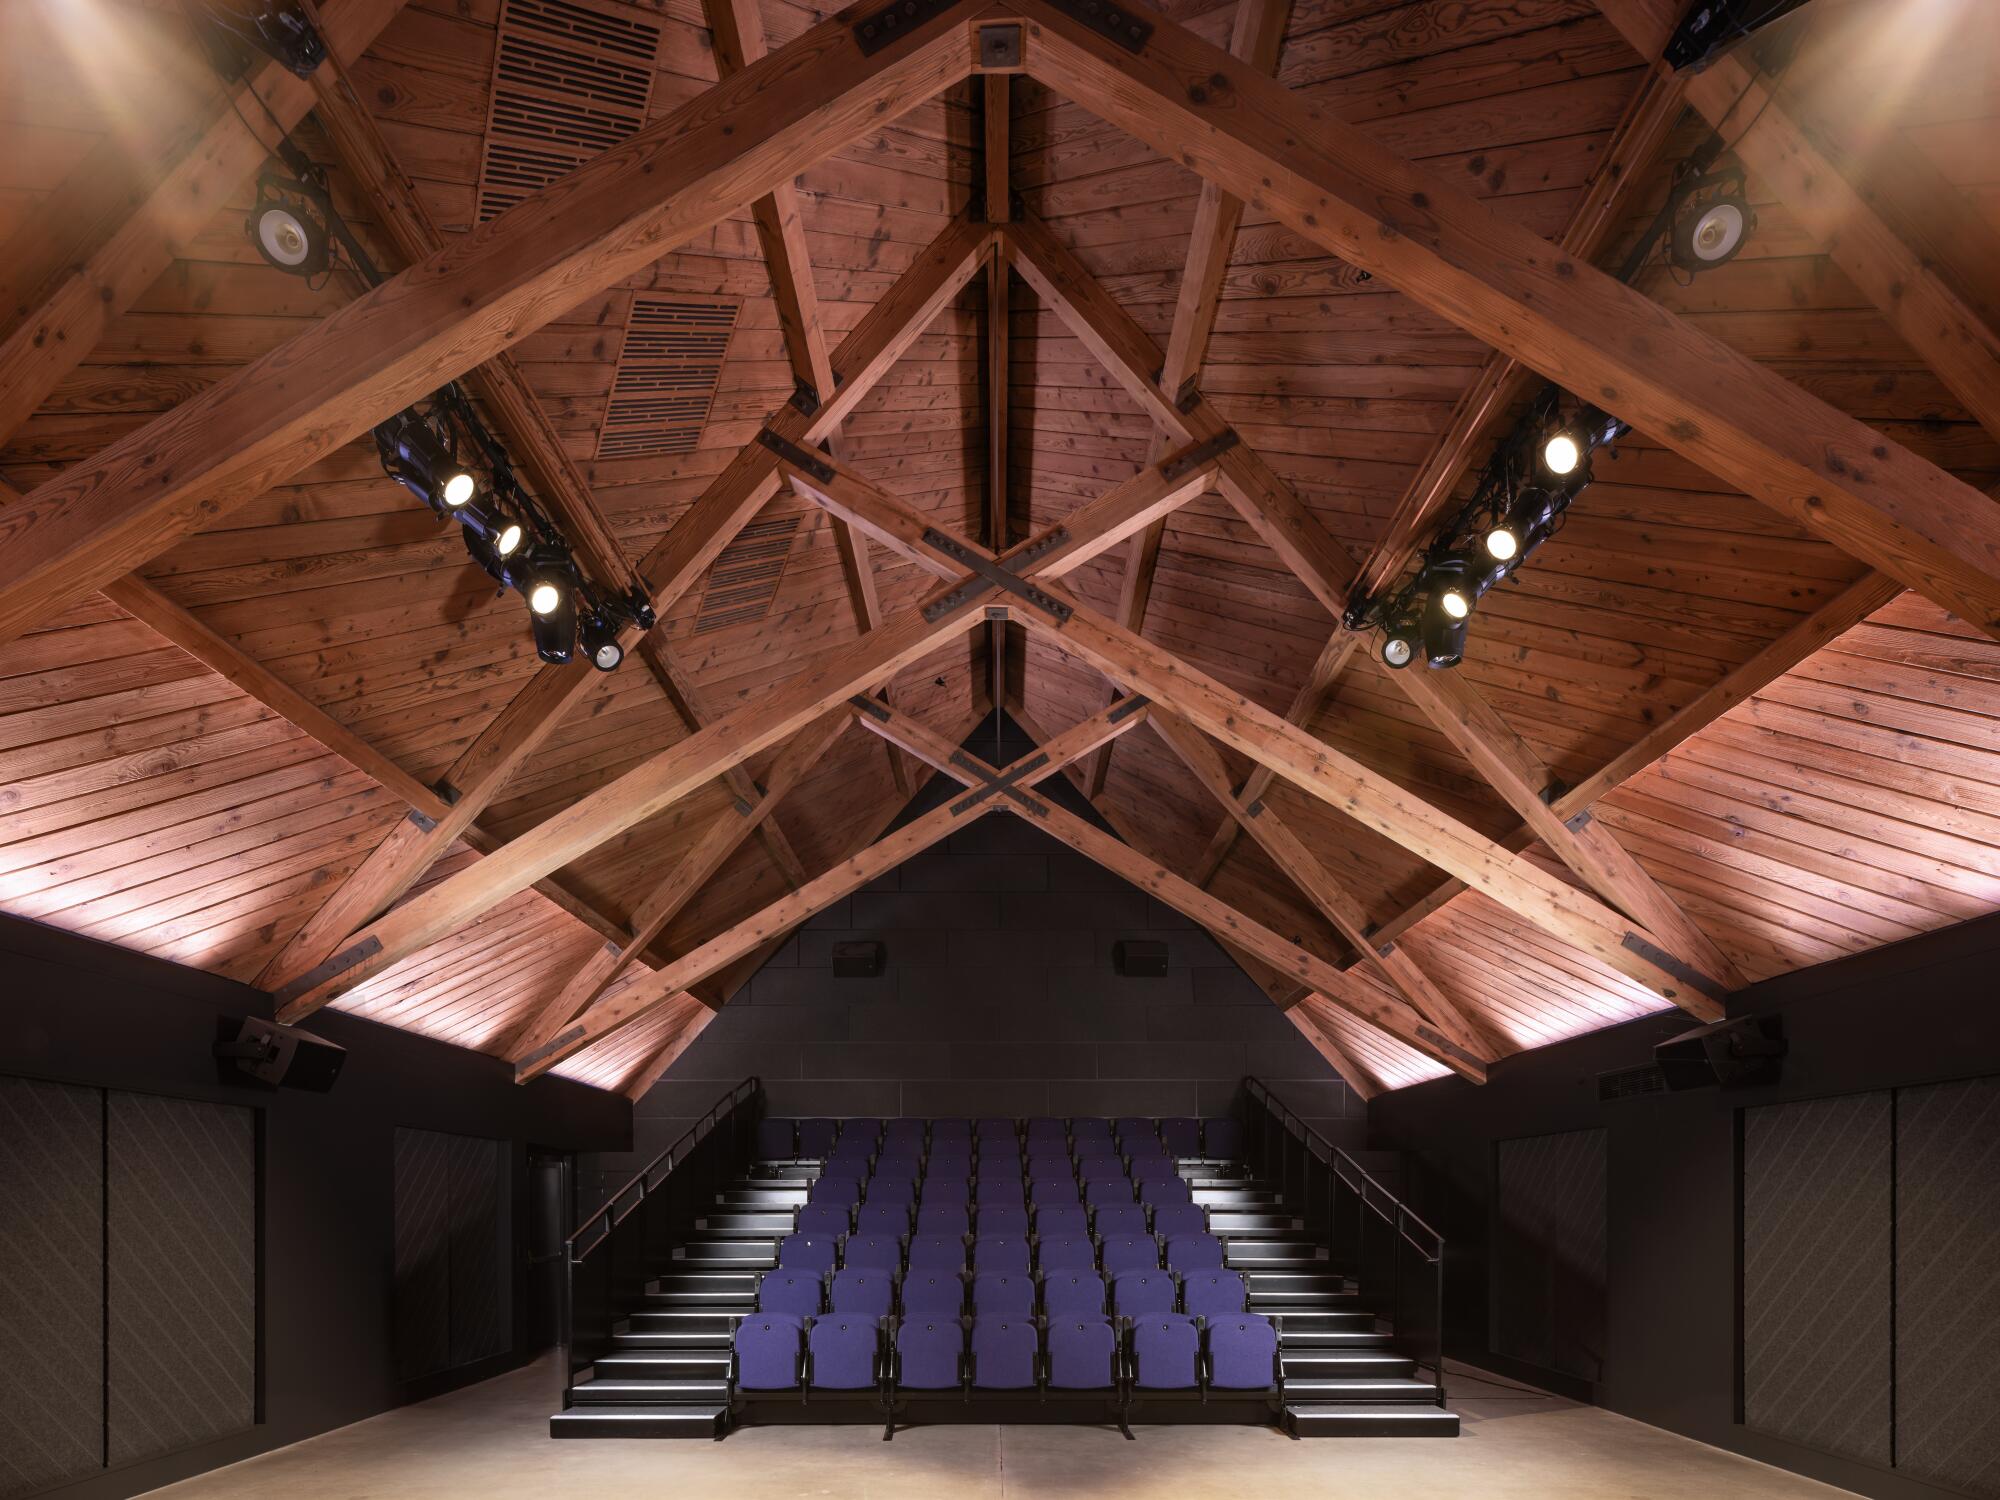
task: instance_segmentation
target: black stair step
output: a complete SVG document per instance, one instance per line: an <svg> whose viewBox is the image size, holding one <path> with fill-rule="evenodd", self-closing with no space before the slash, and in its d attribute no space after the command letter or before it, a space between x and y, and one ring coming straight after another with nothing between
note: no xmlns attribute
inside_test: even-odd
<svg viewBox="0 0 2000 1500"><path fill-rule="evenodd" d="M796 1208L804 1205L808 1196L805 1188L760 1187L756 1188L726 1189L716 1195L717 1205L726 1211L752 1211L760 1209Z"/></svg>
<svg viewBox="0 0 2000 1500"><path fill-rule="evenodd" d="M551 1438L713 1438L719 1432L725 1409L722 1404L652 1405L582 1405L550 1416Z"/></svg>
<svg viewBox="0 0 2000 1500"><path fill-rule="evenodd" d="M775 1238L767 1237L744 1241L710 1240L692 1242L676 1248L674 1255L676 1262L691 1265L707 1265L750 1266L767 1268L775 1265L777 1256Z"/></svg>
<svg viewBox="0 0 2000 1500"><path fill-rule="evenodd" d="M1349 1290L1317 1292L1282 1291L1266 1292L1253 1287L1250 1294L1250 1309L1268 1316L1303 1312L1342 1311L1353 1310L1360 1306L1358 1294Z"/></svg>
<svg viewBox="0 0 2000 1500"><path fill-rule="evenodd" d="M1211 1208L1208 1217L1210 1232L1222 1236L1288 1231L1295 1234L1303 1228L1292 1215L1259 1209Z"/></svg>
<svg viewBox="0 0 2000 1500"><path fill-rule="evenodd" d="M1282 1197L1276 1193L1210 1189L1196 1189L1191 1193L1195 1204L1209 1208L1247 1211L1272 1210L1282 1203Z"/></svg>
<svg viewBox="0 0 2000 1500"><path fill-rule="evenodd" d="M1376 1320L1373 1313L1364 1310L1332 1311L1316 1309L1276 1315L1281 1318L1281 1332L1284 1342L1305 1341L1310 1335L1325 1333L1374 1332Z"/></svg>
<svg viewBox="0 0 2000 1500"><path fill-rule="evenodd" d="M617 1351L690 1352L729 1351L733 1330L725 1326L714 1329L683 1331L620 1330L612 1335L612 1343Z"/></svg>
<svg viewBox="0 0 2000 1500"><path fill-rule="evenodd" d="M1285 1384L1287 1402L1327 1403L1344 1404L1369 1401L1380 1401L1413 1404L1437 1400L1437 1387L1434 1381L1410 1377L1391 1377L1305 1376L1294 1380L1288 1370Z"/></svg>
<svg viewBox="0 0 2000 1500"><path fill-rule="evenodd" d="M1375 1350L1390 1349L1395 1341L1392 1334L1374 1331L1372 1326L1341 1330L1314 1330L1294 1331L1288 1324L1281 1338L1280 1347L1287 1357L1298 1352L1326 1350Z"/></svg>
<svg viewBox="0 0 2000 1500"><path fill-rule="evenodd" d="M1275 1293L1288 1291L1310 1293L1351 1290L1344 1276L1328 1268L1309 1272L1254 1270L1247 1273L1249 1289L1254 1293Z"/></svg>
<svg viewBox="0 0 2000 1500"><path fill-rule="evenodd" d="M733 1291L747 1298L754 1297L765 1273L762 1269L748 1269L743 1271L721 1270L674 1272L657 1278L645 1289L650 1292Z"/></svg>
<svg viewBox="0 0 2000 1500"><path fill-rule="evenodd" d="M739 1183L760 1183L768 1181L808 1181L820 1175L821 1165L817 1159L808 1158L766 1162L755 1164L745 1179L739 1179Z"/></svg>
<svg viewBox="0 0 2000 1500"><path fill-rule="evenodd" d="M1283 1352L1282 1359L1288 1382L1312 1378L1384 1378L1407 1379L1414 1376L1416 1364L1413 1359L1389 1349L1293 1349Z"/></svg>
<svg viewBox="0 0 2000 1500"><path fill-rule="evenodd" d="M729 1383L726 1374L722 1378L640 1377L628 1375L598 1376L570 1387L570 1398L574 1404L656 1404L677 1403L726 1404L729 1399Z"/></svg>
<svg viewBox="0 0 2000 1500"><path fill-rule="evenodd" d="M719 1291L665 1291L647 1293L647 1309L660 1311L689 1310L704 1310L722 1312L749 1313L755 1306L756 1297L737 1290Z"/></svg>
<svg viewBox="0 0 2000 1500"><path fill-rule="evenodd" d="M697 1220L695 1227L696 1232L712 1238L760 1238L766 1240L791 1234L795 1230L797 1218L795 1210L784 1209L775 1211L753 1212L724 1211L711 1213Z"/></svg>
<svg viewBox="0 0 2000 1500"><path fill-rule="evenodd" d="M1313 1402L1287 1404L1285 1416L1286 1429L1298 1437L1458 1437L1460 1428L1459 1415L1432 1405L1363 1404L1352 1406Z"/></svg>
<svg viewBox="0 0 2000 1500"><path fill-rule="evenodd" d="M719 1310L691 1310L665 1306L654 1308L649 1306L631 1314L627 1321L631 1334L716 1333L728 1334L733 1331L735 1320L728 1312Z"/></svg>
<svg viewBox="0 0 2000 1500"><path fill-rule="evenodd" d="M627 1379L727 1379L731 1361L729 1348L719 1347L695 1350L653 1349L621 1349L601 1356L592 1368L600 1378L608 1374Z"/></svg>

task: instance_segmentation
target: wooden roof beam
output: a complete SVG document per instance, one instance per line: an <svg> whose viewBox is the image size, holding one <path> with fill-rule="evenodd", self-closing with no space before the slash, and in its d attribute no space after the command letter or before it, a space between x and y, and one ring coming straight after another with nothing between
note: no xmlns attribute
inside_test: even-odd
<svg viewBox="0 0 2000 1500"><path fill-rule="evenodd" d="M17 431L100 341L106 329L172 266L174 260L213 219L220 207L269 159L272 118L288 131L304 118L315 102L314 86L275 61L266 61L225 92L204 131L194 133L154 180L154 185L120 226L42 291L41 301L18 320L0 347L0 444ZM347 61L357 60L400 10L404 0L328 0L317 14L330 57ZM93 588L153 554L136 554L90 581ZM0 628L0 639L10 638L33 620ZM80 586L66 597L89 592Z"/></svg>
<svg viewBox="0 0 2000 1500"><path fill-rule="evenodd" d="M444 780L457 792L449 813L430 829L400 824L328 898L259 977L265 988L281 989L335 954L343 940L405 891L498 794L513 772L572 708L602 683L597 673L546 665L457 759ZM946 227L850 332L835 359L839 393L809 415L789 403L774 414L766 429L785 442L804 446L825 436L878 381L983 262L991 233L962 217ZM779 454L760 440L741 450L642 561L637 571L661 615L699 579L717 555L779 489ZM670 700L692 730L698 721L669 657L656 647L658 627L636 645L666 689ZM775 826L767 823L762 835L774 859L795 884L804 878L796 857ZM745 795L746 782L732 780L737 796Z"/></svg>
<svg viewBox="0 0 2000 1500"><path fill-rule="evenodd" d="M8 567L0 573L0 642L12 637L357 436L384 418L506 348L587 297L632 275L747 202L966 76L971 67L967 17L956 7L865 56L848 16L823 22L590 162L38 489L0 517Z"/></svg>
<svg viewBox="0 0 2000 1500"><path fill-rule="evenodd" d="M1747 64L1740 49L1721 53L1685 81L1686 98L1813 237L1990 435L2000 436L2000 333L1921 257L1910 249L1792 115L1770 81ZM1676 0L1599 0L1599 8L1647 63L1665 71L1660 55L1683 9ZM1981 629L1994 630L1993 618L1940 597L1938 601ZM1855 553L1881 568L1884 561L1865 553ZM1914 588L1916 580L1885 566ZM1854 456L1865 463L1868 449Z"/></svg>
<svg viewBox="0 0 2000 1500"><path fill-rule="evenodd" d="M1257 181L1260 202L1292 228L1570 390L1579 392L1847 552L1923 593L1983 632L2000 638L2000 509L1968 486L1704 333L1644 296L1535 235L1163 18L1138 54L1128 52L1042 0L1018 0L1031 34L1028 69L1052 88L1214 181Z"/></svg>

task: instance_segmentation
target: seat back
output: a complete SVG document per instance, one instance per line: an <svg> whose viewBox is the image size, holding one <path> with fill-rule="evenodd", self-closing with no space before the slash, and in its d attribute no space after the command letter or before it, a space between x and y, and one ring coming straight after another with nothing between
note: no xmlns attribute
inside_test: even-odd
<svg viewBox="0 0 2000 1500"><path fill-rule="evenodd" d="M796 1223L798 1232L809 1235L835 1237L850 1232L853 1226L850 1212L847 1207L828 1203L809 1203L798 1211Z"/></svg>
<svg viewBox="0 0 2000 1500"><path fill-rule="evenodd" d="M934 1235L961 1237L969 1232L969 1215L963 1204L935 1203L926 1198L917 1211L916 1232L919 1236Z"/></svg>
<svg viewBox="0 0 2000 1500"><path fill-rule="evenodd" d="M1039 1209L1034 1220L1037 1236L1044 1239L1066 1237L1073 1238L1086 1237L1089 1231L1089 1214L1081 1205L1058 1204Z"/></svg>
<svg viewBox="0 0 2000 1500"><path fill-rule="evenodd" d="M1106 1274L1115 1277L1131 1271L1147 1271L1157 1269L1160 1264L1157 1243L1148 1236L1121 1236L1103 1241L1102 1264Z"/></svg>
<svg viewBox="0 0 2000 1500"><path fill-rule="evenodd" d="M1071 1389L1104 1389L1116 1385L1116 1337L1109 1321L1103 1317L1071 1317L1050 1320L1047 1336L1049 1382L1052 1387Z"/></svg>
<svg viewBox="0 0 2000 1500"><path fill-rule="evenodd" d="M1203 1153L1212 1159L1239 1160L1243 1152L1243 1126L1235 1118L1219 1118L1203 1121Z"/></svg>
<svg viewBox="0 0 2000 1500"><path fill-rule="evenodd" d="M919 1206L942 1205L964 1206L970 1200L970 1183L967 1173L961 1170L942 1170L934 1163L931 1171L920 1187Z"/></svg>
<svg viewBox="0 0 2000 1500"><path fill-rule="evenodd" d="M909 1232L911 1209L908 1204L870 1202L862 1204L855 1216L855 1234L899 1237Z"/></svg>
<svg viewBox="0 0 2000 1500"><path fill-rule="evenodd" d="M1165 1238L1193 1234L1205 1234L1207 1230L1206 1212L1200 1205L1188 1204L1164 1204L1154 1210L1152 1227L1155 1234Z"/></svg>
<svg viewBox="0 0 2000 1500"><path fill-rule="evenodd" d="M1029 1222L1027 1208L1019 1202L1001 1202L989 1204L982 1199L977 1211L976 1224L981 1235L1026 1238Z"/></svg>
<svg viewBox="0 0 2000 1500"><path fill-rule="evenodd" d="M889 1177L878 1176L870 1179L866 1186L864 1204L871 1206L898 1205L910 1210L916 1202L916 1186L914 1178Z"/></svg>
<svg viewBox="0 0 2000 1500"><path fill-rule="evenodd" d="M855 1236L847 1240L843 1248L843 1267L892 1273L901 1268L901 1244L897 1238L885 1236Z"/></svg>
<svg viewBox="0 0 2000 1500"><path fill-rule="evenodd" d="M1085 1192L1086 1201L1093 1207L1106 1206L1117 1206L1132 1203L1134 1199L1134 1190L1132 1182L1121 1174L1112 1178L1102 1178L1090 1181Z"/></svg>
<svg viewBox="0 0 2000 1500"><path fill-rule="evenodd" d="M758 1285L758 1309L760 1313L784 1313L803 1318L816 1316L822 1308L823 1283L819 1277L807 1272L777 1268L766 1273Z"/></svg>
<svg viewBox="0 0 2000 1500"><path fill-rule="evenodd" d="M859 1142L872 1148L879 1139L882 1131L882 1120L872 1117L851 1117L842 1122L841 1143Z"/></svg>
<svg viewBox="0 0 2000 1500"><path fill-rule="evenodd" d="M811 1184L808 1194L808 1204L824 1204L851 1208L860 1201L859 1182L857 1178L827 1175L822 1175Z"/></svg>
<svg viewBox="0 0 2000 1500"><path fill-rule="evenodd" d="M1190 1183L1176 1176L1142 1182L1139 1186L1140 1201L1150 1207L1155 1208L1164 1205L1192 1203L1192 1191Z"/></svg>
<svg viewBox="0 0 2000 1500"><path fill-rule="evenodd" d="M834 1268L837 1249L836 1241L832 1236L800 1233L784 1237L780 1242L778 1265L784 1269L819 1276L830 1273Z"/></svg>
<svg viewBox="0 0 2000 1500"><path fill-rule="evenodd" d="M1174 1236L1166 1241L1166 1262L1169 1267L1181 1272L1220 1268L1224 1263L1223 1245L1215 1236L1203 1234Z"/></svg>
<svg viewBox="0 0 2000 1500"><path fill-rule="evenodd" d="M1122 1158L1111 1154L1094 1154L1078 1158L1078 1175L1086 1184L1100 1179L1115 1180L1124 1180L1127 1176Z"/></svg>
<svg viewBox="0 0 2000 1500"><path fill-rule="evenodd" d="M805 1320L792 1314L772 1313L748 1316L737 1325L732 1340L736 1363L736 1381L741 1388L756 1390L790 1390L798 1387Z"/></svg>
<svg viewBox="0 0 2000 1500"><path fill-rule="evenodd" d="M1102 1316L1106 1300L1104 1279L1094 1271L1082 1270L1045 1277L1043 1284L1043 1306L1047 1317Z"/></svg>
<svg viewBox="0 0 2000 1500"><path fill-rule="evenodd" d="M1160 1127L1160 1136L1169 1153L1177 1157L1191 1157L1201 1155L1201 1130L1199 1121L1191 1118L1177 1117L1163 1120Z"/></svg>
<svg viewBox="0 0 2000 1500"><path fill-rule="evenodd" d="M972 1284L972 1300L975 1317L1017 1318L1024 1319L1034 1315L1035 1288L1032 1279L1024 1273L982 1273L974 1277Z"/></svg>
<svg viewBox="0 0 2000 1500"><path fill-rule="evenodd" d="M812 1118L798 1121L797 1147L800 1157L823 1159L834 1149L839 1127L833 1120L826 1118Z"/></svg>
<svg viewBox="0 0 2000 1500"><path fill-rule="evenodd" d="M1152 1182L1181 1180L1177 1163L1167 1156L1142 1156L1133 1158L1132 1178L1143 1186Z"/></svg>
<svg viewBox="0 0 2000 1500"><path fill-rule="evenodd" d="M755 1140L756 1155L762 1159L790 1159L796 1155L796 1122L790 1119L767 1118L758 1122Z"/></svg>
<svg viewBox="0 0 2000 1500"><path fill-rule="evenodd" d="M896 1382L898 1386L920 1390L955 1389L962 1383L966 1332L956 1316L918 1317L911 1315L898 1325L895 1337L897 1355Z"/></svg>
<svg viewBox="0 0 2000 1500"><path fill-rule="evenodd" d="M1136 1319L1131 1331L1134 1384L1147 1389L1191 1389L1197 1386L1200 1336L1192 1318L1171 1312L1158 1312Z"/></svg>
<svg viewBox="0 0 2000 1500"><path fill-rule="evenodd" d="M1210 1323L1207 1332L1210 1361L1210 1382L1213 1388L1259 1390L1271 1388L1276 1381L1277 1338L1275 1328L1266 1318L1253 1314L1242 1313L1220 1318Z"/></svg>
<svg viewBox="0 0 2000 1500"><path fill-rule="evenodd" d="M1157 1130L1152 1120L1141 1117L1121 1117L1115 1123L1115 1136L1128 1154L1135 1143L1145 1139L1157 1143Z"/></svg>
<svg viewBox="0 0 2000 1500"><path fill-rule="evenodd" d="M1009 1235L981 1235L975 1239L973 1250L973 1263L977 1271L983 1273L994 1272L1025 1275L1029 1268L1028 1246L1025 1238Z"/></svg>
<svg viewBox="0 0 2000 1500"><path fill-rule="evenodd" d="M986 1389L1022 1389L1034 1387L1037 1382L1036 1362L1039 1349L1039 1333L1031 1319L976 1316L973 1324L970 1343L970 1365L973 1386Z"/></svg>
<svg viewBox="0 0 2000 1500"><path fill-rule="evenodd" d="M957 1272L965 1265L966 1248L962 1239L955 1236L929 1235L916 1237L910 1243L907 1264L911 1270Z"/></svg>
<svg viewBox="0 0 2000 1500"><path fill-rule="evenodd" d="M882 1317L888 1315L893 1306L894 1280L888 1272L850 1267L835 1273L831 1284L830 1309L833 1313L854 1316Z"/></svg>
<svg viewBox="0 0 2000 1500"><path fill-rule="evenodd" d="M1097 1235L1102 1238L1142 1235L1147 1232L1146 1211L1141 1205L1129 1203L1100 1206L1094 1212L1094 1224Z"/></svg>
<svg viewBox="0 0 2000 1500"><path fill-rule="evenodd" d="M962 1310L965 1296L965 1284L957 1274L943 1272L927 1272L920 1274L913 1271L901 1284L901 1297L903 1310L906 1317L956 1318Z"/></svg>
<svg viewBox="0 0 2000 1500"><path fill-rule="evenodd" d="M1051 1238L1044 1236L1038 1239L1037 1266L1045 1276L1052 1272L1094 1270L1096 1266L1095 1247L1088 1238Z"/></svg>
<svg viewBox="0 0 2000 1500"><path fill-rule="evenodd" d="M810 1385L817 1389L840 1390L868 1389L879 1383L880 1328L875 1316L843 1316L835 1313L816 1320L809 1331Z"/></svg>
<svg viewBox="0 0 2000 1500"><path fill-rule="evenodd" d="M1176 1299L1174 1280L1163 1270L1130 1272L1117 1277L1113 1284L1114 1310L1119 1316L1126 1317L1173 1312Z"/></svg>
<svg viewBox="0 0 2000 1500"><path fill-rule="evenodd" d="M1027 1161L1026 1174L1031 1180L1048 1179L1074 1179L1075 1173L1074 1165L1066 1152L1038 1152L1030 1155Z"/></svg>
<svg viewBox="0 0 2000 1500"><path fill-rule="evenodd" d="M1193 1273L1185 1277L1183 1283L1183 1310L1189 1314L1213 1320L1244 1312L1248 1305L1247 1282L1242 1273L1227 1269L1212 1269Z"/></svg>
<svg viewBox="0 0 2000 1500"><path fill-rule="evenodd" d="M1081 1193L1073 1177L1040 1177L1033 1180L1030 1187L1030 1199L1038 1206L1045 1204L1077 1204L1081 1202Z"/></svg>

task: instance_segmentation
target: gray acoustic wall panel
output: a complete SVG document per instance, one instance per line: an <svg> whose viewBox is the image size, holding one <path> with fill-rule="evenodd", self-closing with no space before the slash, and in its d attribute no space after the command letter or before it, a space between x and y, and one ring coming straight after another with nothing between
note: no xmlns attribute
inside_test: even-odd
<svg viewBox="0 0 2000 1500"><path fill-rule="evenodd" d="M1742 1288L1744 1421L1752 1429L1842 1455L1887 1465L1891 1460L1891 1094L1877 1092L1751 1108L1744 1111Z"/></svg>
<svg viewBox="0 0 2000 1500"><path fill-rule="evenodd" d="M1607 1250L1606 1134L1601 1128L1501 1141L1497 1148L1497 1222L1494 1240L1493 1349L1512 1358L1593 1381L1603 1377Z"/></svg>
<svg viewBox="0 0 2000 1500"><path fill-rule="evenodd" d="M0 1077L0 1497L21 1496L96 1473L103 1465L103 1341L102 1096L99 1090Z"/></svg>
<svg viewBox="0 0 2000 1500"><path fill-rule="evenodd" d="M504 1141L398 1128L394 1148L395 1252L394 1315L399 1377L410 1380L505 1352L512 1347L512 1304L508 1260L507 1146Z"/></svg>
<svg viewBox="0 0 2000 1500"><path fill-rule="evenodd" d="M109 1460L116 1465L185 1448L251 1427L256 1419L256 1159L254 1114L247 1108L112 1091L107 1110L107 1172Z"/></svg>
<svg viewBox="0 0 2000 1500"><path fill-rule="evenodd" d="M1912 1475L1973 1494L2000 1496L2000 1077L1906 1089L1898 1092L1896 1402L1897 1466Z"/></svg>
<svg viewBox="0 0 2000 1500"><path fill-rule="evenodd" d="M450 1265L451 1301L449 1341L451 1365L462 1365L505 1352L512 1344L506 1236L507 1218L503 1205L506 1165L506 1144L500 1141L454 1136L448 1138L451 1168Z"/></svg>

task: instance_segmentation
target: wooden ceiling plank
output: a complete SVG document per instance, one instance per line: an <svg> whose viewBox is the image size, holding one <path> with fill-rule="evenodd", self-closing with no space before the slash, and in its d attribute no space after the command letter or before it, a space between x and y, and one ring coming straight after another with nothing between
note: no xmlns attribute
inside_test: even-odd
<svg viewBox="0 0 2000 1500"><path fill-rule="evenodd" d="M274 120L290 131L315 104L313 86L276 61L266 61L218 104L206 130L192 135L131 214L80 263L66 269L0 345L0 443L16 432L99 342L106 330L145 293L272 153L262 132ZM357 59L400 11L404 0L328 0L320 12L321 33L330 55L348 61Z"/></svg>
<svg viewBox="0 0 2000 1500"><path fill-rule="evenodd" d="M1373 938L1365 908L1328 870L1274 809L1260 799L1241 799L1234 793L1224 760L1207 739L1178 716L1164 710L1153 715L1154 729L1197 779L1268 854L1277 868L1338 931L1384 982L1460 1050L1490 1064L1496 1053L1457 1004L1444 994L1402 945Z"/></svg>
<svg viewBox="0 0 2000 1500"><path fill-rule="evenodd" d="M1920 255L1907 246L1778 97L1774 81L1750 65L1742 48L1722 52L1685 80L1686 98L1836 263L1989 433L2000 436L2000 334ZM1650 65L1665 72L1660 53L1675 21L1661 22L1675 7L1671 0L1598 0L1601 11ZM1977 624L1980 617L1955 610Z"/></svg>
<svg viewBox="0 0 2000 1500"><path fill-rule="evenodd" d="M672 1038L631 1076L624 1085L623 1092L635 1102L642 1098L698 1039L717 1012L690 995L692 1009Z"/></svg>
<svg viewBox="0 0 2000 1500"><path fill-rule="evenodd" d="M0 641L10 638L351 439L414 400L506 348L587 297L647 267L737 207L941 91L971 70L965 17L956 11L918 26L889 48L863 56L853 30L839 18L824 22L518 205L37 489L0 517L10 569L0 580Z"/></svg>
<svg viewBox="0 0 2000 1500"><path fill-rule="evenodd" d="M2000 510L1974 490L1658 305L1400 157L1170 21L1159 21L1141 53L1130 54L1041 0L1021 0L1034 40L1027 64L1041 81L1212 180L1260 182L1260 201L1285 224L1569 389L1576 390L1711 471L1731 474L1749 494L2000 639ZM1189 76L1210 80L1200 91L1183 86Z"/></svg>

